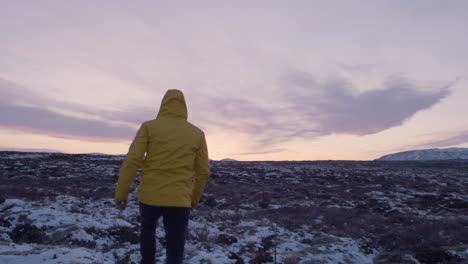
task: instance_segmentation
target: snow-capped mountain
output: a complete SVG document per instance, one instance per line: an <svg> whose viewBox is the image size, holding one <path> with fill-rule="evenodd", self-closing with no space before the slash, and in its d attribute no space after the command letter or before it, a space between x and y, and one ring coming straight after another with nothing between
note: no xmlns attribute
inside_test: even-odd
<svg viewBox="0 0 468 264"><path fill-rule="evenodd" d="M441 160L464 159L468 159L468 148L450 148L442 149L434 148L436 149L417 150L401 152L387 155L381 157L376 160Z"/></svg>
<svg viewBox="0 0 468 264"><path fill-rule="evenodd" d="M235 162L238 160L227 158L220 160L222 162Z"/></svg>

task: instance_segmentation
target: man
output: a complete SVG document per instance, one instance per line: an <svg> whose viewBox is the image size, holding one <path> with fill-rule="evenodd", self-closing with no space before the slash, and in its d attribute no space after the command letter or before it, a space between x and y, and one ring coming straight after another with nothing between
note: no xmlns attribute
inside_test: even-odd
<svg viewBox="0 0 468 264"><path fill-rule="evenodd" d="M143 123L131 145L121 168L115 196L118 208L125 209L129 189L135 178L138 168L142 167L141 181L139 186L138 195L140 204L141 224L141 251L143 264L154 263L156 246L155 239L155 232L157 221L162 215L166 238L167 264L178 264L182 263L185 242L185 234L189 218L190 208L198 204L210 174L209 162L206 141L202 130L187 122L187 110L185 100L182 92L178 90L168 90L163 98L157 118Z"/></svg>

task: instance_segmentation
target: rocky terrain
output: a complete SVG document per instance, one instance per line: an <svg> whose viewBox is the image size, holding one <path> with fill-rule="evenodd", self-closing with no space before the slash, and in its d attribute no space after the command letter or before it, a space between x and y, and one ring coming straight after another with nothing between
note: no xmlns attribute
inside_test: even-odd
<svg viewBox="0 0 468 264"><path fill-rule="evenodd" d="M343 161L265 162L212 162L212 175L201 204L192 210L186 249L186 263L222 264L227 263L283 263L287 264L370 263L468 263L468 160L448 161L373 161L365 162ZM123 156L0 152L0 263L139 263L138 229L138 204L136 198L136 182L132 190L128 208L122 213L113 206L113 194ZM158 226L158 261L164 263L164 231Z"/></svg>

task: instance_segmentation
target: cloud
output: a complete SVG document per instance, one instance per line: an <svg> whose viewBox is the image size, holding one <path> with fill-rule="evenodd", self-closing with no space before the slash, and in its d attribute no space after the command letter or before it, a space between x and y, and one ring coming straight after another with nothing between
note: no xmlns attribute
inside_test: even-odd
<svg viewBox="0 0 468 264"><path fill-rule="evenodd" d="M133 138L136 130L129 127L111 125L97 120L92 120L73 117L54 112L36 107L30 107L10 105L2 103L0 105L0 111L2 114L0 117L0 126L4 128L38 134L43 134L55 137L100 142L105 141L109 142L118 141L125 141Z"/></svg>
<svg viewBox="0 0 468 264"><path fill-rule="evenodd" d="M86 115L103 120L103 122L118 122L125 123L131 126L138 126L143 122L153 117L156 117L158 109L146 107L135 107L119 110L111 110L113 111L97 108L91 108L88 106L46 98L43 96L28 88L13 82L8 81L0 78L0 102L11 105L19 105L36 107L44 109L47 108L60 109Z"/></svg>
<svg viewBox="0 0 468 264"><path fill-rule="evenodd" d="M63 138L102 142L126 141L132 139L136 133L136 129L129 126L121 125L115 125L108 122L97 119L89 119L76 117L49 110L47 106L57 107L66 105L59 102L49 100L42 98L26 88L22 86L0 79L0 90L1 94L0 105L0 127L23 132L50 135L48 136ZM76 105L69 105L70 109L75 109L85 108ZM124 114L120 113L122 122L129 119ZM108 111L105 115L112 115Z"/></svg>
<svg viewBox="0 0 468 264"><path fill-rule="evenodd" d="M434 140L428 141L424 143L419 145L418 147L449 147L461 144L466 143L468 142L468 131L465 131L447 136L441 136L441 138Z"/></svg>
<svg viewBox="0 0 468 264"><path fill-rule="evenodd" d="M279 144L295 139L310 139L335 133L340 134L349 134L361 136L377 133L402 124L417 112L431 107L450 94L450 88L452 84L438 88L432 92L423 92L420 87L408 81L393 79L377 89L358 93L352 85L344 80L338 79L321 82L316 81L310 73L294 72L288 75L282 83L284 90L281 102L275 102L282 106L276 108L274 103L260 104L264 98L255 98L251 100L235 98L204 97L200 95L192 101L197 108L196 115L189 108L189 116L195 116L196 124L205 127L219 128L251 136L251 146L260 151L240 153L247 155L254 153L264 154ZM4 114L0 118L0 126L18 130L45 134L57 137L70 138L92 141L119 141L132 139L140 122L156 117L157 109L143 108L126 109L118 111L91 108L44 98L19 85L0 79L0 109ZM62 109L84 115L90 118L74 117L49 109Z"/></svg>
<svg viewBox="0 0 468 264"><path fill-rule="evenodd" d="M422 91L422 87L406 80L394 79L373 90L362 92L357 92L354 86L344 80L338 79L321 82L316 81L310 73L295 72L288 75L283 83L284 89L282 100L279 104L283 107L263 106L247 99L226 98L220 99L212 98L204 102L206 115L200 119L205 124L251 135L255 147L265 148L297 138L303 138L312 139L316 137L334 134L348 134L360 136L378 133L393 127L401 125L419 111L431 108L451 93L449 89L454 83L439 87L431 92ZM261 101L262 97L256 100Z"/></svg>
<svg viewBox="0 0 468 264"><path fill-rule="evenodd" d="M420 88L406 80L392 80L385 84L383 88L357 93L349 83L343 80L333 80L318 84L309 74L294 74L290 80L290 84L296 91L289 96L293 111L300 113L305 117L304 121L309 120L317 125L316 130L324 134L350 134L362 136L377 133L402 124L420 110L428 109L450 94L449 88L453 83L430 93L422 92Z"/></svg>
<svg viewBox="0 0 468 264"><path fill-rule="evenodd" d="M250 134L266 133L266 131L271 125L272 117L276 115L275 110L268 110L248 100L235 98L207 98L197 103L203 105L200 115L196 116L195 119L203 124L218 127L232 131Z"/></svg>
<svg viewBox="0 0 468 264"><path fill-rule="evenodd" d="M240 156L245 155L262 155L266 154L277 153L287 151L287 149L285 148L281 148L279 149L272 149L263 151L251 152L233 153L227 155L231 155Z"/></svg>

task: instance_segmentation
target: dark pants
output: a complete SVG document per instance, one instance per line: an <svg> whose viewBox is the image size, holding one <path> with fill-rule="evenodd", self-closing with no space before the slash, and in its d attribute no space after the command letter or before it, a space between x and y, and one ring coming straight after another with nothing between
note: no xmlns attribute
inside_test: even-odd
<svg viewBox="0 0 468 264"><path fill-rule="evenodd" d="M190 208L182 207L153 206L140 203L141 225L141 246L142 264L153 264L155 261L156 241L155 232L158 219L162 216L166 237L166 248L167 264L182 264L185 241L185 233L187 228L190 211Z"/></svg>

